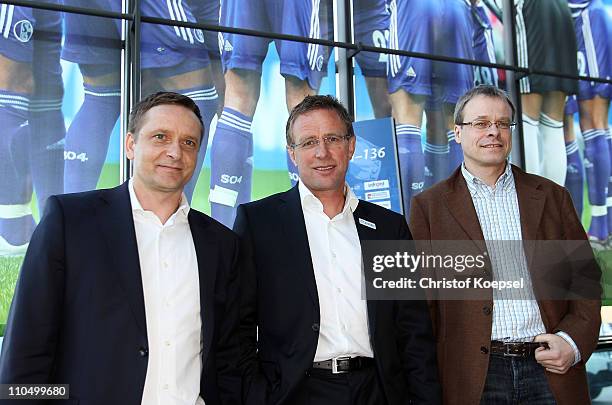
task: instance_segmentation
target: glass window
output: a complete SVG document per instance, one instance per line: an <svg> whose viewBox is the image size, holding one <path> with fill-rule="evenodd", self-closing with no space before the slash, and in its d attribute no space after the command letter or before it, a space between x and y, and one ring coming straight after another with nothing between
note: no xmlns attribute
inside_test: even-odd
<svg viewBox="0 0 612 405"><path fill-rule="evenodd" d="M609 342L602 346L592 354L586 365L590 394L594 404L612 404L612 342ZM607 333L612 335L612 330Z"/></svg>
<svg viewBox="0 0 612 405"><path fill-rule="evenodd" d="M384 47L421 53L481 61L494 63L503 61L502 18L500 9L494 2L475 0L468 2L464 0L438 0L430 1L408 0L353 0L354 42L369 46Z"/></svg>
<svg viewBox="0 0 612 405"><path fill-rule="evenodd" d="M84 9L89 9L93 11L102 11L120 13L122 12L122 0L38 0L45 3L62 4L66 6L74 7L78 7Z"/></svg>
<svg viewBox="0 0 612 405"><path fill-rule="evenodd" d="M0 114L4 132L0 146L0 333L3 330L22 259L32 234L49 196L66 192L75 192L119 184L120 148L119 144L120 88L119 71L122 46L119 21L23 7L1 5L0 12L7 35L0 36Z"/></svg>
<svg viewBox="0 0 612 405"><path fill-rule="evenodd" d="M333 0L304 1L300 0L225 0L221 2L217 0L165 0L161 1L145 0L139 0L143 16L165 18L176 21L192 22L196 21L202 23L234 28L253 30L273 34L283 34L318 39L333 39ZM253 54L266 55L267 47L261 46L249 49ZM249 46L251 42L237 44L236 52L240 51L242 46ZM229 43L225 45L228 49L234 47L229 38Z"/></svg>
<svg viewBox="0 0 612 405"><path fill-rule="evenodd" d="M503 88L505 84L505 72L481 66L473 66L398 55L369 52L360 52L354 57L355 111L357 121L377 119L392 116L395 124L403 198L404 213L408 215L411 197L450 175L463 160L462 148L454 140L454 126L453 115L455 104L464 93L476 84L487 83Z"/></svg>
<svg viewBox="0 0 612 405"><path fill-rule="evenodd" d="M579 81L547 75L529 75L519 81L523 114L522 123L525 165L528 171L544 176L567 188L600 260L605 277L609 267L607 254L602 252L610 248L609 242L612 231L612 205L608 196L612 189L608 184L612 166L612 149L610 129L611 117L609 113L612 85L588 80ZM609 38L612 31L612 2L606 1L583 2L558 0L546 2L531 1L527 0L516 4L517 18L517 53L519 66L542 71L554 71L566 74L609 79L612 75L610 60ZM542 19L543 14L549 17Z"/></svg>

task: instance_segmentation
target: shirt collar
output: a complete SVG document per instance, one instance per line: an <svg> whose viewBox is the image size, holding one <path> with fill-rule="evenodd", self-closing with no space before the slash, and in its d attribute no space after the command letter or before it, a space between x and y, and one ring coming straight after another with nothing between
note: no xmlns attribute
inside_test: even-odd
<svg viewBox="0 0 612 405"><path fill-rule="evenodd" d="M504 171L498 179L492 189L496 190L500 188L505 191L511 188L514 184L514 180L511 165L507 160L506 165ZM483 181L479 178L471 174L467 169L464 162L461 166L461 172L467 184L470 191L475 192L478 186L485 186L491 188Z"/></svg>
<svg viewBox="0 0 612 405"><path fill-rule="evenodd" d="M320 200L301 182L298 183L298 188L300 195L300 199L303 207L308 207L315 208L322 212L323 210L323 206ZM359 200L348 185L349 184L345 183L344 190L345 197L345 201L343 209L341 214L344 214L349 208L351 212L354 212L359 202Z"/></svg>
<svg viewBox="0 0 612 405"><path fill-rule="evenodd" d="M128 183L128 187L129 191L132 212L147 212L142 206L135 192L133 182L133 178L131 178ZM189 204L184 193L182 193L181 197L181 201L179 206L177 210L173 215L178 214L186 218L188 215L190 208Z"/></svg>

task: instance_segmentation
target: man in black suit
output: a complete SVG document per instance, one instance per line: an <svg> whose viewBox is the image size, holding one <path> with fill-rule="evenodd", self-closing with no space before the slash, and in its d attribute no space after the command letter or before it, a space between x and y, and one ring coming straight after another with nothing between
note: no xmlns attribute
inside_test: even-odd
<svg viewBox="0 0 612 405"><path fill-rule="evenodd" d="M361 241L411 239L404 217L376 205L357 199L345 182L348 165L355 149L355 139L350 116L344 107L332 96L308 96L291 111L286 128L287 148L299 171L300 181L292 190L239 206L234 229L242 237L241 310L241 362L245 379L244 397L247 403L272 404L362 405L379 404L439 403L440 396L431 323L424 301L375 301L362 299Z"/></svg>
<svg viewBox="0 0 612 405"><path fill-rule="evenodd" d="M174 93L155 93L137 104L132 111L125 146L128 158L133 162L133 178L117 188L50 197L45 214L34 234L24 261L11 308L0 360L0 384L40 383L69 384L70 400L62 403L103 404L227 404L240 402L241 381L236 362L238 353L236 330L238 323L238 238L223 226L205 215L190 208L182 190L194 171L203 128L199 109L190 98Z"/></svg>

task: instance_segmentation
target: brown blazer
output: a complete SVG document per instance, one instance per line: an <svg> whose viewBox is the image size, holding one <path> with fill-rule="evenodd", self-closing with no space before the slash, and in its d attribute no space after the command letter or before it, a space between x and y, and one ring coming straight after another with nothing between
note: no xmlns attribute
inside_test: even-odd
<svg viewBox="0 0 612 405"><path fill-rule="evenodd" d="M479 404L487 374L492 325L492 311L493 301L491 292L485 299L477 301L453 301L431 300L430 307L437 343L438 363L445 404ZM583 359L562 376L546 372L550 387L558 405L590 404L585 368L585 363L597 345L601 321L600 310L600 300L539 300L538 304L547 333L554 333L561 330L569 334L576 344ZM459 168L450 177L418 195L412 201L410 215L410 228L415 240L484 240L483 235L468 188ZM569 195L565 189L544 178L526 173L512 165L518 199L523 240L586 240L586 234L577 216ZM600 271L594 259L589 270L591 277L599 281ZM532 265L529 252L526 252L530 270Z"/></svg>

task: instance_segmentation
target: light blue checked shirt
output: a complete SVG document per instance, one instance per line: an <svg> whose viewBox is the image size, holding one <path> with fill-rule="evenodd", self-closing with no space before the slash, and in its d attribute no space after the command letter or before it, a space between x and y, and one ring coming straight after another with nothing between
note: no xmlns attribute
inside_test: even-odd
<svg viewBox="0 0 612 405"><path fill-rule="evenodd" d="M537 302L534 295L526 259L522 243L506 241L522 241L522 235L519 206L514 177L509 162L506 168L493 187L488 186L485 182L473 176L462 163L462 174L467 184L487 246L491 261L494 280L518 280L523 279L525 288L509 290L493 290L493 318L491 339L503 341L532 341L535 336L546 332ZM580 354L574 341L564 332L556 333L566 340L574 350L576 364L580 359Z"/></svg>

